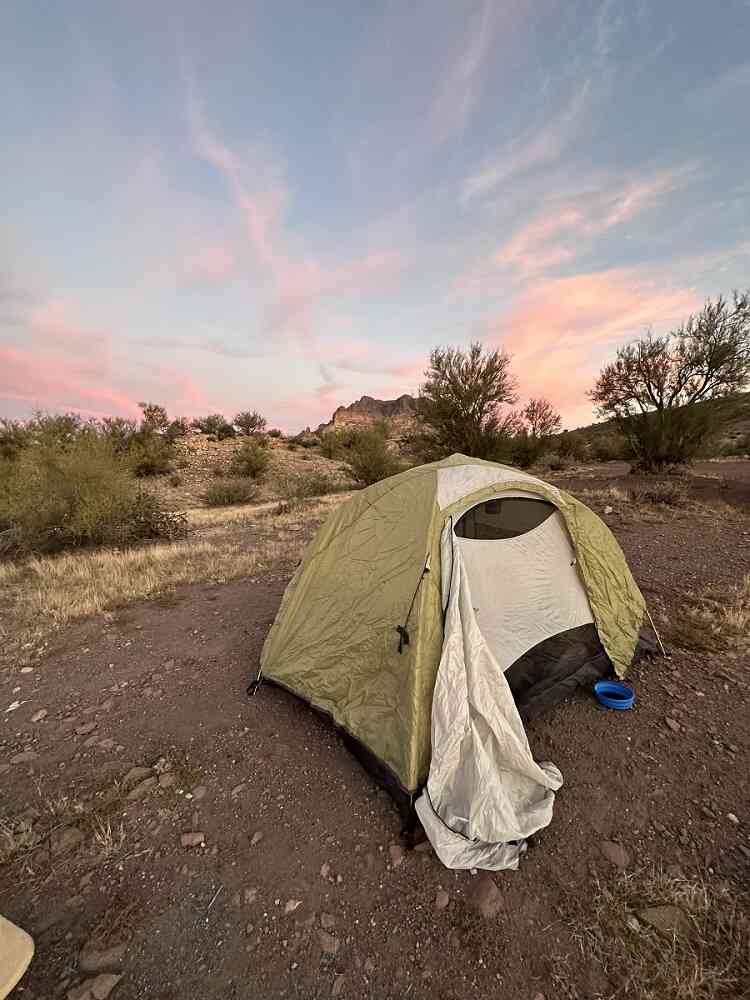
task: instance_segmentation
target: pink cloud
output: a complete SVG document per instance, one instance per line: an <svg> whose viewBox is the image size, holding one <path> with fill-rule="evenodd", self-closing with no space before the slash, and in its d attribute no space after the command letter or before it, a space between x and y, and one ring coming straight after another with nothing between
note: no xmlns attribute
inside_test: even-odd
<svg viewBox="0 0 750 1000"><path fill-rule="evenodd" d="M179 284L191 286L202 285L215 285L224 283L234 277L237 271L237 263L232 247L222 243L209 243L190 252L177 264L177 279Z"/></svg>
<svg viewBox="0 0 750 1000"><path fill-rule="evenodd" d="M545 210L520 227L507 242L488 258L473 267L456 282L456 291L464 293L481 289L486 281L494 281L500 272L509 271L523 279L546 272L589 251L594 240L611 228L624 224L658 202L659 198L685 183L696 169L694 163L680 167L662 171L650 176L604 187L567 199L551 199Z"/></svg>
<svg viewBox="0 0 750 1000"><path fill-rule="evenodd" d="M651 326L659 327L677 324L700 304L694 293L683 289L668 288L634 270L619 269L564 278L550 279L530 288L510 311L495 318L487 324L485 343L506 348L513 356L513 369L518 376L524 396L546 396L562 411L567 427L592 420L592 405L584 398L602 364L613 352L615 345L640 334Z"/></svg>
<svg viewBox="0 0 750 1000"><path fill-rule="evenodd" d="M56 300L32 307L20 317L21 344L1 346L0 351L0 398L13 404L12 409L27 412L35 408L54 410L73 409L93 416L116 415L135 417L140 413L137 403L143 399L154 399L165 405L171 413L194 414L206 405L205 394L193 378L181 371L132 361L128 352L120 351L118 342L110 332L89 328L79 319L73 303Z"/></svg>

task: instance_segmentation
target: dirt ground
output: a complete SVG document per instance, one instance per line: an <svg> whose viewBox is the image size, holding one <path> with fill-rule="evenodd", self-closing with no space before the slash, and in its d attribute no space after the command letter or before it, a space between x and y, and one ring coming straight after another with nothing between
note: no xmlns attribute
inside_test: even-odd
<svg viewBox="0 0 750 1000"><path fill-rule="evenodd" d="M653 865L750 888L748 636L719 626L718 617L750 567L750 462L709 462L684 481L684 506L634 505L627 496L635 481L616 463L559 477L556 482L587 500L614 529L671 650L671 658L648 661L631 671L637 706L630 712L608 712L586 690L527 727L535 757L555 761L565 776L551 823L514 872L497 873L498 903L487 916L487 875L447 871L425 847L401 854L397 813L326 722L292 697L266 683L252 700L245 693L292 567L217 586L200 584L66 628L33 666L7 665L0 683L0 912L33 932L38 953L14 995L22 999L91 996L77 984L106 970L123 975L112 991L113 1000L276 997L540 999L610 996L616 987L603 967L584 960L576 936L598 884ZM564 956L569 956L565 983L558 976ZM199 845L182 846L188 832Z"/></svg>

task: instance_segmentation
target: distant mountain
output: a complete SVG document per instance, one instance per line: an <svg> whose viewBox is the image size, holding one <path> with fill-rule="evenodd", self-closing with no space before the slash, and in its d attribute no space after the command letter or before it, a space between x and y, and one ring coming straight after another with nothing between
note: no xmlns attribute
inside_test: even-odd
<svg viewBox="0 0 750 1000"><path fill-rule="evenodd" d="M413 424L414 420L416 399L407 393L393 400L380 400L366 395L347 406L339 406L334 412L330 421L318 427L318 433L334 429L369 426L384 418L390 420L396 429L405 429Z"/></svg>

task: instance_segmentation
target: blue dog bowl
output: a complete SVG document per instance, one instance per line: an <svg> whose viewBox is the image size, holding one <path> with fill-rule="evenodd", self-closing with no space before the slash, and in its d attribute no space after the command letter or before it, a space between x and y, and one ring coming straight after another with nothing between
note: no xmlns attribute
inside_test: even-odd
<svg viewBox="0 0 750 1000"><path fill-rule="evenodd" d="M635 694L632 688L625 684L617 681L599 681L594 686L595 697L603 706L617 710L626 710L632 708L635 700Z"/></svg>

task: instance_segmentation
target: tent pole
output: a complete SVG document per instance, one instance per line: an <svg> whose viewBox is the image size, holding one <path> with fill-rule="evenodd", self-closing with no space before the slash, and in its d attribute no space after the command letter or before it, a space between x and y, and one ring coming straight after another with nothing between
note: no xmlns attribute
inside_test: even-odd
<svg viewBox="0 0 750 1000"><path fill-rule="evenodd" d="M668 659L668 655L665 649L657 629L648 608L644 602L644 606L652 628L655 634L660 648L663 656Z"/></svg>

